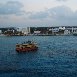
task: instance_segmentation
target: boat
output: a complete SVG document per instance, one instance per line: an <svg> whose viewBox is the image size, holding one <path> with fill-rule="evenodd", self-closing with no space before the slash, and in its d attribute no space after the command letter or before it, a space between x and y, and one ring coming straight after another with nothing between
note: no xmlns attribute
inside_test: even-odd
<svg viewBox="0 0 77 77"><path fill-rule="evenodd" d="M33 51L37 51L38 49L38 48L37 44L31 41L27 41L25 44L25 42L21 44L16 44L16 51L18 52L22 52Z"/></svg>

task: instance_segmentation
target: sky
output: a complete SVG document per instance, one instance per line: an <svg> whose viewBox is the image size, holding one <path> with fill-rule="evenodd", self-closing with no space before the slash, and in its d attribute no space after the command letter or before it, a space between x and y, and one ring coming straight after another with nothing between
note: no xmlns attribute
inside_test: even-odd
<svg viewBox="0 0 77 77"><path fill-rule="evenodd" d="M77 0L0 0L0 27L28 27L35 26L33 27L44 26L77 26Z"/></svg>

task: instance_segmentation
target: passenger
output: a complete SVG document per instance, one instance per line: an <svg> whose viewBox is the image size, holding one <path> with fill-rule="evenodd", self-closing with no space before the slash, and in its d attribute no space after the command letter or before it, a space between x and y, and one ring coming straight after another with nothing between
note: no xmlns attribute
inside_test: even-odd
<svg viewBox="0 0 77 77"><path fill-rule="evenodd" d="M25 42L24 43L25 45Z"/></svg>
<svg viewBox="0 0 77 77"><path fill-rule="evenodd" d="M30 44L31 44L31 41L28 40L27 43Z"/></svg>

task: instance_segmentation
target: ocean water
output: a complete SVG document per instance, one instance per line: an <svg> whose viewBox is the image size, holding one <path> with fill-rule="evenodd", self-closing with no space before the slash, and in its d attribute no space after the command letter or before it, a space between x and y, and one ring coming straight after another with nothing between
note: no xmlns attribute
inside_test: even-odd
<svg viewBox="0 0 77 77"><path fill-rule="evenodd" d="M0 77L77 77L77 36L10 36L12 37L1 36L0 39ZM18 53L15 51L15 47L16 43L21 43L25 41L27 41L28 40L32 40L36 42L37 42L39 48L38 51L34 52Z"/></svg>

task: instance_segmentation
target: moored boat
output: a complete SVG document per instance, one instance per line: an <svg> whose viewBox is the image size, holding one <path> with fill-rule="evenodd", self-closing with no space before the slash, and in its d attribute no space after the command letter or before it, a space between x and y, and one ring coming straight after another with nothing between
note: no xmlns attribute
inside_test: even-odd
<svg viewBox="0 0 77 77"><path fill-rule="evenodd" d="M22 52L33 51L37 51L38 49L38 47L36 43L29 41L25 42L27 43L17 44L16 45L16 51L18 52Z"/></svg>

